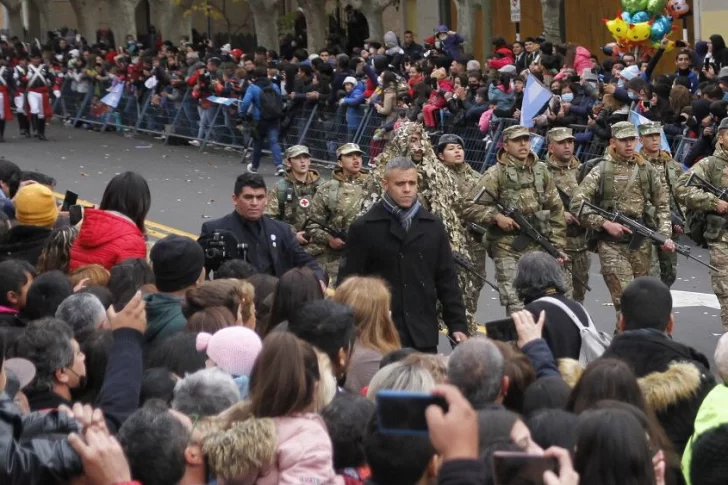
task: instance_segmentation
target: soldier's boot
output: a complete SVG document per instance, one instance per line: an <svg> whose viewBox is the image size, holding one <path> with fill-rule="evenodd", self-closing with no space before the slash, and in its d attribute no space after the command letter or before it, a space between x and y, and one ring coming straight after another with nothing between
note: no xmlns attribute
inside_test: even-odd
<svg viewBox="0 0 728 485"><path fill-rule="evenodd" d="M25 137L29 137L29 127L28 120L26 115L22 113L18 113L17 115L18 119L18 123L20 131L20 135Z"/></svg>
<svg viewBox="0 0 728 485"><path fill-rule="evenodd" d="M31 121L32 135L30 136L37 136L38 130L38 118L37 114L31 114Z"/></svg>
<svg viewBox="0 0 728 485"><path fill-rule="evenodd" d="M5 127L6 123L4 119L2 120L0 120L0 142L4 142L4 137Z"/></svg>
<svg viewBox="0 0 728 485"><path fill-rule="evenodd" d="M46 122L45 118L43 118L37 117L36 127L38 139L42 141L47 141L47 139L45 135L45 128Z"/></svg>

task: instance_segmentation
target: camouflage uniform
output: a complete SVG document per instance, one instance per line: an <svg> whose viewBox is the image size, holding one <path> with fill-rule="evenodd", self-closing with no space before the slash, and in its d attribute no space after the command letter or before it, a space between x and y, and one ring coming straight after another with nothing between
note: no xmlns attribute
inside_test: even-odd
<svg viewBox="0 0 728 485"><path fill-rule="evenodd" d="M577 189L571 200L570 212L577 215L583 201L588 201L611 211L617 210L629 217L642 222L649 226L655 224L650 218L657 222L657 230L666 237L670 237L672 230L670 222L669 205L667 197L655 168L639 154L628 160L619 157L614 150L610 148L604 158L587 175ZM637 250L633 251L628 248L629 238L617 242L601 229L605 219L600 216L585 210L580 217L581 224L587 229L595 232L601 266L601 271L616 311L620 311L620 300L623 289L636 277L648 275L651 260L652 244L646 242ZM631 122L619 122L612 126L613 137L620 139L636 137L638 133ZM602 193L608 183L613 187L612 199ZM611 182L606 180L611 174L604 174L608 163L613 173ZM647 206L652 206L654 214L647 210Z"/></svg>
<svg viewBox="0 0 728 485"><path fill-rule="evenodd" d="M474 245L460 216L461 212L453 203L454 194L467 194L461 190L457 175L442 164L437 157L428 137L420 123L406 122L395 131L392 139L377 158L372 173L377 181L382 179L385 166L392 158L403 156L412 157L409 139L412 134L419 133L422 139L423 159L415 162L418 168L418 198L423 206L441 219L446 229L453 250L460 253L485 274L485 263L479 263L478 257L470 253L480 250L480 244ZM457 265L458 280L465 302L470 335L478 329L475 313L482 283L461 267ZM446 329L440 314L438 318L442 329Z"/></svg>
<svg viewBox="0 0 728 485"><path fill-rule="evenodd" d="M309 170L303 183L297 179L289 168L283 179L279 180L268 192L268 204L264 213L272 218L288 223L294 233L302 231L307 221L314 194L318 188L324 181L316 170ZM305 146L297 145L286 149L285 159L293 158L303 154L310 154ZM310 243L302 246L309 254L315 257L323 253L324 249L320 244ZM305 230L309 231L307 226Z"/></svg>
<svg viewBox="0 0 728 485"><path fill-rule="evenodd" d="M714 154L699 161L679 181L679 197L684 196L684 201L688 210L706 211L707 227L704 236L708 243L711 259L710 263L719 270L711 273L712 287L721 307L721 318L724 330L728 332L728 228L725 215L718 215L716 211L718 200L716 196L694 186L686 187L684 185L691 171L719 188L728 187L728 149L717 142ZM726 129L728 129L728 121L724 120Z"/></svg>
<svg viewBox="0 0 728 485"><path fill-rule="evenodd" d="M544 163L538 160L532 152L525 161L521 161L502 151L497 155L497 164L486 171L468 195L464 212L466 220L487 227L487 250L494 262L501 304L505 306L508 314L523 308L523 303L518 296L513 286L518 261L521 255L534 250L541 250L540 246L530 241L522 251L516 251L512 246L518 234L503 232L495 222L495 217L499 212L495 202L487 195L483 195L477 204L472 201L483 186L501 199L505 205L519 209L542 234L550 239L555 246L565 249L566 241L566 228L563 205L558 193L553 177ZM503 139L507 140L529 135L529 131L521 126L512 126L503 131Z"/></svg>
<svg viewBox="0 0 728 485"><path fill-rule="evenodd" d="M343 168L337 167L333 172L331 179L320 186L313 198L309 216L311 220L310 233L312 242L324 248L323 252L317 257L318 262L327 272L329 276L329 286L334 287L336 282L340 260L345 250L334 250L329 246L328 241L331 235L316 224L321 223L333 229L346 232L353 221L358 217L367 212L372 205L379 199L380 190L377 183L369 173L361 172L353 176L344 173ZM361 151L358 145L350 142L341 146L337 151L338 156Z"/></svg>
<svg viewBox="0 0 728 485"><path fill-rule="evenodd" d="M586 229L576 224L568 224L566 230L566 242L565 251L569 259L563 266L571 273L566 275L565 280L569 294L577 301L583 304L585 298L586 290L584 285L588 285L590 264L590 258L587 245ZM568 210L568 202L578 187L577 177L579 172L580 162L575 156L568 163L564 164L548 155L545 161L552 175L566 209ZM569 139L574 139L571 128L554 128L548 132L548 139L557 142Z"/></svg>
<svg viewBox="0 0 728 485"><path fill-rule="evenodd" d="M668 195L671 214L683 215L682 209L677 203L675 195L679 178L683 171L680 163L673 159L669 152L661 150L657 157L649 157L643 148L640 154L655 167L664 190ZM652 262L649 275L658 278L669 287L676 281L677 257L677 252L666 253L655 247L652 252ZM641 136L656 134L662 134L662 124L655 122L641 124L638 129ZM672 239L676 242L680 235L672 230Z"/></svg>

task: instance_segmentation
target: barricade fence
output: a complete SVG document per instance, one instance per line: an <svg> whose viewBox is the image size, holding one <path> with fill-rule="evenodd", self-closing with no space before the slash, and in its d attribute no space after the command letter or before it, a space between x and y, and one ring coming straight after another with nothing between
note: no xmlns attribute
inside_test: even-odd
<svg viewBox="0 0 728 485"><path fill-rule="evenodd" d="M200 151L217 147L241 153L241 162L250 156L254 140L261 135L256 132L255 123L238 113L239 101L202 107L192 94L192 89L167 86L159 91L127 85L115 107L100 102L107 90L99 83L84 85L66 77L53 103L54 117L71 126L99 131L111 131L124 132L131 136L139 133L153 136L167 144L189 144L199 147ZM347 142L359 143L365 153L364 162L371 163L383 150L391 136L394 122L367 105L353 106L340 105L332 106L312 101L286 106L284 118L280 121L279 140L282 150L296 144L306 145L316 163L328 166L335 165L337 146ZM502 147L502 133L504 129L519 122L514 119L494 119L485 133L476 125L451 124L446 117L442 116L436 132L456 134L463 139L467 162L476 170L482 173L495 163L498 152ZM601 139L584 125L571 125L576 139L575 155L583 162L604 155L609 140ZM682 163L695 141L682 135L668 138L674 158ZM540 158L547 155L547 143L538 135L534 134L532 140Z"/></svg>

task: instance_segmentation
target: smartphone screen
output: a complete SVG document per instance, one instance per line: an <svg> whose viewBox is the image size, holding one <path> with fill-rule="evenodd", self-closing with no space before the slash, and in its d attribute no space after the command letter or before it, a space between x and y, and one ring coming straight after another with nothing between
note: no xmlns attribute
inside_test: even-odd
<svg viewBox="0 0 728 485"><path fill-rule="evenodd" d="M67 212L70 207L77 204L78 196L77 194L71 191L67 190L65 194L64 200L61 209L62 212Z"/></svg>
<svg viewBox="0 0 728 485"><path fill-rule="evenodd" d="M376 393L376 400L379 431L386 434L413 434L420 435L428 433L425 411L430 405L436 405L441 407L445 413L449 407L442 396L434 396L429 393L420 393L405 391L383 390Z"/></svg>
<svg viewBox="0 0 728 485"><path fill-rule="evenodd" d="M75 226L77 224L81 221L83 217L83 213L81 205L73 205L68 208L69 216L69 221L71 226Z"/></svg>
<svg viewBox="0 0 728 485"><path fill-rule="evenodd" d="M518 452L495 452L493 455L493 472L495 485L544 485L543 476L545 471L551 471L558 474L558 463L555 458L541 456Z"/></svg>

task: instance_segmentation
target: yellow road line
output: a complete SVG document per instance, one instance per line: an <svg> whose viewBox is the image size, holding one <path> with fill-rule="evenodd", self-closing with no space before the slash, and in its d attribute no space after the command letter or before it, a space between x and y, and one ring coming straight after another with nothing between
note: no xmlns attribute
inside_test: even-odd
<svg viewBox="0 0 728 485"><path fill-rule="evenodd" d="M162 238L169 234L173 234L197 240L195 239L199 236L183 231L158 223L151 221L145 221L145 226L147 227L147 231L151 236ZM77 204L86 207L97 206L92 202L80 199L78 199ZM62 201L66 195L54 192L55 197Z"/></svg>

